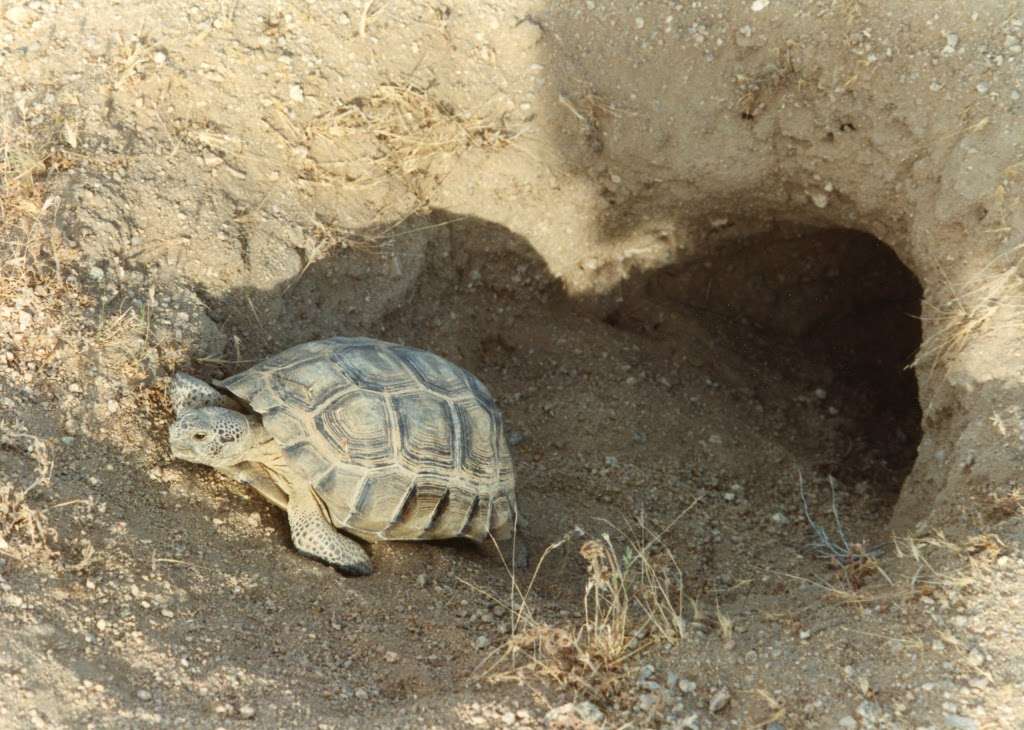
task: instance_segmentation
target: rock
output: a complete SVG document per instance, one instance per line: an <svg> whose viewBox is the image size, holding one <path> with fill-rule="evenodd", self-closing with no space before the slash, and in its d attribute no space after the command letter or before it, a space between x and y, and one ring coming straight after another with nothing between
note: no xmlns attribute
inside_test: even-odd
<svg viewBox="0 0 1024 730"><path fill-rule="evenodd" d="M695 692L697 687L696 683L690 680L686 679L680 679L678 682L678 687L679 691L685 694L689 694Z"/></svg>
<svg viewBox="0 0 1024 730"><path fill-rule="evenodd" d="M604 714L596 705L588 701L585 701L575 704L575 711L578 717L585 722L596 725L600 725L604 720Z"/></svg>
<svg viewBox="0 0 1024 730"><path fill-rule="evenodd" d="M677 721L672 726L673 730L700 730L700 721L697 713L693 713L685 718Z"/></svg>
<svg viewBox="0 0 1024 730"><path fill-rule="evenodd" d="M255 709L250 705L245 704L239 707L239 716L243 719L250 719L254 718L256 713Z"/></svg>
<svg viewBox="0 0 1024 730"><path fill-rule="evenodd" d="M656 695L649 693L645 693L640 695L636 702L635 709L645 714L650 712L658 703L658 698Z"/></svg>
<svg viewBox="0 0 1024 730"><path fill-rule="evenodd" d="M5 13L5 18L12 23L16 25L21 25L29 23L34 19L35 15L30 9L24 6L15 6L8 9Z"/></svg>
<svg viewBox="0 0 1024 730"><path fill-rule="evenodd" d="M722 688L713 695L709 702L709 711L712 713L717 713L723 710L731 702L731 694L727 688Z"/></svg>
<svg viewBox="0 0 1024 730"><path fill-rule="evenodd" d="M952 714L944 716L944 722L947 727L957 730L978 730L978 723L972 719L963 716Z"/></svg>
<svg viewBox="0 0 1024 730"><path fill-rule="evenodd" d="M838 726L844 730L856 730L858 724L856 720L851 716L848 715L841 718L838 722Z"/></svg>
<svg viewBox="0 0 1024 730"><path fill-rule="evenodd" d="M487 648L490 644L490 638L485 635L479 635L473 642L474 647L478 650L482 650Z"/></svg>
<svg viewBox="0 0 1024 730"><path fill-rule="evenodd" d="M877 723L881 718L883 713L880 706L876 703L865 700L858 705L856 712L862 719L869 723Z"/></svg>
<svg viewBox="0 0 1024 730"><path fill-rule="evenodd" d="M150 701L152 698L151 692L145 689L139 689L136 693L136 697L140 700L146 702Z"/></svg>

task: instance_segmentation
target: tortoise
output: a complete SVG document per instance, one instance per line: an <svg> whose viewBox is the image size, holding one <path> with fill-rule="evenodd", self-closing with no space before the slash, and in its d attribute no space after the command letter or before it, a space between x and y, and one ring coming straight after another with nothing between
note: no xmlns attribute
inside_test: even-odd
<svg viewBox="0 0 1024 730"><path fill-rule="evenodd" d="M500 413L488 389L473 374L430 352L368 338L337 337L296 345L238 374L209 384L184 372L174 375L169 392L176 418L170 429L170 450L175 458L206 465L251 486L270 502L287 511L292 540L297 550L351 575L367 575L373 569L364 547L351 536L365 541L467 538L479 543L491 538L513 548L513 565L523 568L527 561L525 544L513 541L519 517L514 484L514 471Z"/></svg>

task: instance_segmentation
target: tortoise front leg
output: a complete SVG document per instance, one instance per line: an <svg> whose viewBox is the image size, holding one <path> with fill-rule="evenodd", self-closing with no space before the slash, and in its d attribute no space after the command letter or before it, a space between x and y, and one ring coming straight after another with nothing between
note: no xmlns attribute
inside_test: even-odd
<svg viewBox="0 0 1024 730"><path fill-rule="evenodd" d="M340 533L326 518L316 498L309 487L297 488L288 501L287 510L293 543L299 552L333 566L343 573L350 575L368 575L373 571L368 555L358 542Z"/></svg>

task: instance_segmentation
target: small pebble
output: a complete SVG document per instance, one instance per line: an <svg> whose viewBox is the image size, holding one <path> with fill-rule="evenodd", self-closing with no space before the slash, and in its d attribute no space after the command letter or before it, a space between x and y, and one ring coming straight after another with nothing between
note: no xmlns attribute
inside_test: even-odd
<svg viewBox="0 0 1024 730"><path fill-rule="evenodd" d="M753 12L760 12L765 9L770 5L770 0L754 0L750 7Z"/></svg>
<svg viewBox="0 0 1024 730"><path fill-rule="evenodd" d="M12 23L18 25L25 24L32 20L34 13L26 7L22 6L15 6L8 9L5 13L6 19Z"/></svg>
<svg viewBox="0 0 1024 730"><path fill-rule="evenodd" d="M689 694L695 692L697 687L696 683L690 680L686 679L680 679L677 686L680 692L684 694Z"/></svg>
<svg viewBox="0 0 1024 730"><path fill-rule="evenodd" d="M255 716L256 712L254 708L250 705L243 705L239 707L239 716L243 719L251 719Z"/></svg>
<svg viewBox="0 0 1024 730"><path fill-rule="evenodd" d="M151 692L145 689L139 689L136 693L136 697L140 700L146 702L150 701L152 698Z"/></svg>
<svg viewBox="0 0 1024 730"><path fill-rule="evenodd" d="M717 713L723 710L731 702L731 694L727 688L723 688L715 693L709 701L709 711L712 713Z"/></svg>
<svg viewBox="0 0 1024 730"><path fill-rule="evenodd" d="M478 650L482 650L487 648L490 644L490 638L485 635L479 635L473 642L474 647Z"/></svg>
<svg viewBox="0 0 1024 730"><path fill-rule="evenodd" d="M946 726L955 730L978 730L978 726L977 722L970 718L954 714L949 714L944 717L944 721Z"/></svg>

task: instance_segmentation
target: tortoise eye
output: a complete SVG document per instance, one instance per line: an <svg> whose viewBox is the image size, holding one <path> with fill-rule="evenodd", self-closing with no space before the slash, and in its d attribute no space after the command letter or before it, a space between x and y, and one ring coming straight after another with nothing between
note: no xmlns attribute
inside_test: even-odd
<svg viewBox="0 0 1024 730"><path fill-rule="evenodd" d="M202 441L206 439L206 434L204 433L197 433L192 436L193 440L198 441Z"/></svg>

